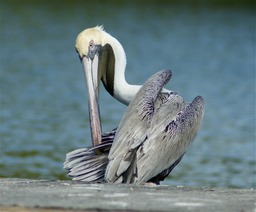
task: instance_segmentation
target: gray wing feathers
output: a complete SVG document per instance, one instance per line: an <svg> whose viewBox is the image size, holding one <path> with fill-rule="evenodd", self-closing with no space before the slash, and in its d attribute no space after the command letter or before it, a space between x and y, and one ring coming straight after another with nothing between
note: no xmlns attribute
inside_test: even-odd
<svg viewBox="0 0 256 212"><path fill-rule="evenodd" d="M134 99L129 105L118 127L113 144L110 151L109 156L110 159L116 156L117 153L122 150L124 143L127 143L130 148L136 148L140 143L144 141L144 137L140 134L150 125L154 110L154 104L157 97L163 86L168 82L171 77L171 71L167 70L159 72L154 75L150 78L146 82L143 86L138 92L134 98ZM129 139L125 142L122 142L121 137L125 137ZM134 131L133 136L135 138L130 139L131 133L130 131ZM129 126L130 130L127 130L127 126ZM136 125L137 122L140 125Z"/></svg>
<svg viewBox="0 0 256 212"><path fill-rule="evenodd" d="M171 71L163 70L154 75L144 84L128 107L126 112L123 117L118 128L115 139L110 151L109 158L109 163L106 170L105 177L107 182L139 183L146 182L155 177L164 171L169 172L178 164L195 137L200 126L204 111L204 105L203 98L199 96L194 99L191 104L186 104L181 96L173 92L166 92L160 93L163 86L168 82L171 77Z"/></svg>
<svg viewBox="0 0 256 212"><path fill-rule="evenodd" d="M169 124L165 125L160 122L157 123L152 121L152 127L149 133L147 141L143 143L138 151L138 159L137 163L138 175L137 179L134 181L137 183L146 182L166 169L167 169L177 162L185 153L187 149L193 141L200 126L204 112L204 103L202 97L198 96L193 100L191 104L187 105L181 104L182 110L178 113L176 115L175 119L173 119L168 115L171 111L161 108L157 115L158 116L165 117L165 122L169 121ZM172 102L168 103L172 105Z"/></svg>
<svg viewBox="0 0 256 212"><path fill-rule="evenodd" d="M136 153L139 147L145 140L147 135L147 131L150 126L151 122L154 112L154 104L162 88L170 79L172 74L170 70L165 70L157 73L151 77L146 82L136 95L133 100L129 105L118 127L114 141L109 154L109 163L107 167L105 177L108 182L115 182L120 181L121 177L123 181L125 177L127 181L132 180L128 177L127 177L125 171L135 173L131 176L136 175L136 164L133 162L136 158Z"/></svg>

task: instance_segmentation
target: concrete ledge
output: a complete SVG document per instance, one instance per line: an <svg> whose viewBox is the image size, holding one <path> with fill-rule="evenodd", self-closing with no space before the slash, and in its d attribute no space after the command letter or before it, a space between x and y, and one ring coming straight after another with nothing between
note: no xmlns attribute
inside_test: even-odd
<svg viewBox="0 0 256 212"><path fill-rule="evenodd" d="M20 211L28 212L37 211L37 212L50 211L54 212L61 211L69 212L70 211L188 211L224 211L228 211L232 212L237 211L255 211L255 189L240 189L218 188L179 187L165 186L148 186L126 185L100 184L87 184L69 181L57 181L2 178L0 181L0 211L11 211L15 212Z"/></svg>

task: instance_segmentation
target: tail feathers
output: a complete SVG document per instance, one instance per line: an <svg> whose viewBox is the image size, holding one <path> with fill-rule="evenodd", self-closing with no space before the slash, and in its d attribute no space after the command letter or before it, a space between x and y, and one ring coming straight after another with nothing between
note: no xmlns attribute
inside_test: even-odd
<svg viewBox="0 0 256 212"><path fill-rule="evenodd" d="M105 143L111 143L112 145L116 132L117 128L113 129L112 131L108 132L102 134L102 141L100 142Z"/></svg>
<svg viewBox="0 0 256 212"><path fill-rule="evenodd" d="M108 153L112 143L113 142L106 142L102 143L94 147L85 148L81 148L68 153L66 156L66 160L64 163L64 167L68 172L68 176L77 181L82 181L90 183L95 182L93 183L100 182L104 182L104 178L106 167L108 163Z"/></svg>

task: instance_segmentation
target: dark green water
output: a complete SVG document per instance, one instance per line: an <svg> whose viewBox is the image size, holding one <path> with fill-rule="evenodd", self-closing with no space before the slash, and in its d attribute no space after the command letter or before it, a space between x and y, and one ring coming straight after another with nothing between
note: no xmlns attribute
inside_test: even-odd
<svg viewBox="0 0 256 212"><path fill-rule="evenodd" d="M230 1L219 3L215 1L193 1L178 3L144 1L128 3L115 1L5 1L1 0L1 67L0 108L1 134L0 177L16 177L56 179L65 179L65 173L62 166L66 153L74 149L90 145L90 132L88 123L87 92L81 64L74 49L74 44L77 34L85 28L103 24L106 30L121 42L126 52L128 61L126 73L127 82L141 85L150 75L163 68L173 69L173 77L167 88L179 92L188 102L197 95L201 95L205 98L206 110L201 130L191 147L182 161L164 183L172 185L189 185L239 187L255 187L255 18L255 11L252 4L245 4L238 1ZM123 105L110 97L102 87L101 92L101 112L104 131L110 130L118 124L125 109Z"/></svg>

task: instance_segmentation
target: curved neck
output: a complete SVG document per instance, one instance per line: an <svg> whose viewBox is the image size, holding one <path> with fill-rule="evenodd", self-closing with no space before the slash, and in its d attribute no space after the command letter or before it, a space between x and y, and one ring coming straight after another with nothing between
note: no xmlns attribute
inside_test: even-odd
<svg viewBox="0 0 256 212"><path fill-rule="evenodd" d="M128 84L125 78L126 59L126 55L124 50L122 46L117 39L106 33L104 43L109 45L111 47L111 51L109 51L107 52L113 56L108 58L112 58L111 64L115 64L113 66L108 62L109 63L105 71L105 80L103 80L103 82L109 93L116 99L120 102L126 105L130 105L129 104L133 99L139 90L142 86L143 85L134 85ZM170 92L172 91L163 88L161 92L163 93ZM106 75L112 75L107 80Z"/></svg>
<svg viewBox="0 0 256 212"><path fill-rule="evenodd" d="M136 85L132 85L128 84L125 80L126 84L122 83L124 84L115 85L115 91L113 96L120 102L121 102L126 105L130 105L129 104L132 100L141 87L142 86Z"/></svg>
<svg viewBox="0 0 256 212"><path fill-rule="evenodd" d="M128 84L126 80L125 79L126 57L124 50L122 46L117 39L109 35L108 37L107 35L107 39L105 42L110 44L112 48L114 56L115 63L114 68L114 79L112 83L114 83L113 88L113 97L124 104L127 105L130 103L138 91L141 87L140 85L134 85Z"/></svg>

